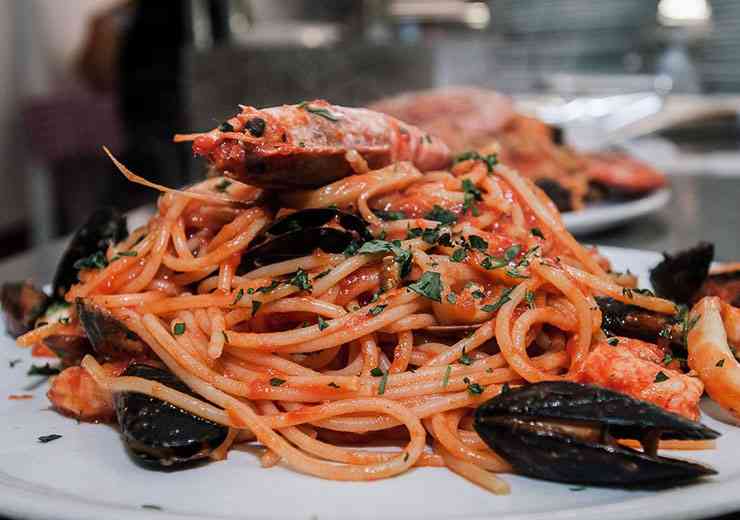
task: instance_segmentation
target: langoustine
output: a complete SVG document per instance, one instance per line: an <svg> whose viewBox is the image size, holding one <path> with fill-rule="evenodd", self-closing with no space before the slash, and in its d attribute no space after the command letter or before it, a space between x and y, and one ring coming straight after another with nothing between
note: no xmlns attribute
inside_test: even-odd
<svg viewBox="0 0 740 520"><path fill-rule="evenodd" d="M215 129L203 134L175 136L177 142L192 140L194 154L206 157L214 169L228 176L257 186L281 189L318 187L352 174L356 168L356 159L347 158L348 152L357 151L370 169L377 169L399 161L410 161L423 172L446 167L451 161L450 149L439 139L393 117L366 109L337 106L320 99L298 104L259 109L242 105L242 111Z"/></svg>

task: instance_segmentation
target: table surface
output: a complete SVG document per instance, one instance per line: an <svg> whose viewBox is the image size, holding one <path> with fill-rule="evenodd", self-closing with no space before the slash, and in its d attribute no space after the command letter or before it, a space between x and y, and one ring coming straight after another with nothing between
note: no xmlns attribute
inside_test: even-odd
<svg viewBox="0 0 740 520"><path fill-rule="evenodd" d="M712 241L716 247L716 259L721 261L740 260L740 244L738 233L740 226L740 178L720 177L696 174L671 177L672 199L666 208L655 214L614 229L578 238L589 243L657 251L673 251L691 246L700 240ZM0 262L0 282L22 279L31 279L40 284L49 283L66 240L61 239ZM712 520L730 520L734 514Z"/></svg>

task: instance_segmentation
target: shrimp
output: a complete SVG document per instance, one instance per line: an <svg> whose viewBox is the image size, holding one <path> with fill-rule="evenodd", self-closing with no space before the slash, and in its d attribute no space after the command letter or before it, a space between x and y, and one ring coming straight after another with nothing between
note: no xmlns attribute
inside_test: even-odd
<svg viewBox="0 0 740 520"><path fill-rule="evenodd" d="M662 352L657 346L637 340L619 337L616 346L605 342L599 343L588 355L583 372L580 377L580 382L591 383L620 392L645 401L651 402L667 410L697 421L699 415L698 404L704 389L702 382L697 379L660 365L663 357Z"/></svg>
<svg viewBox="0 0 740 520"><path fill-rule="evenodd" d="M357 156L347 152L356 151L372 171L400 161L410 161L423 172L443 168L451 163L451 154L447 145L437 138L390 116L362 108L351 108L332 105L322 99L298 104L260 109L242 105L242 111L217 128L207 133L175 136L175 142L193 141L193 151L197 155L206 157L214 169L230 177L258 186L284 190L314 188L328 184L353 173L353 164L357 164Z"/></svg>
<svg viewBox="0 0 740 520"><path fill-rule="evenodd" d="M638 194L656 190L667 185L666 176L661 172L640 161L623 154L611 153L595 153L586 156L586 165L585 174L589 179L626 194Z"/></svg>
<svg viewBox="0 0 740 520"><path fill-rule="evenodd" d="M51 387L47 394L47 396L54 407L60 412L83 421L95 422L99 421L106 422L111 420L114 414L114 408L110 394L99 386L85 369L79 366L68 367L52 380ZM108 376L117 376L124 371L129 362L115 362L102 365Z"/></svg>
<svg viewBox="0 0 740 520"><path fill-rule="evenodd" d="M691 309L690 320L696 321L687 338L688 360L689 367L697 373L703 382L710 397L721 406L729 410L734 415L740 418L740 366L728 344L728 339L722 317L722 301L716 297L704 297Z"/></svg>

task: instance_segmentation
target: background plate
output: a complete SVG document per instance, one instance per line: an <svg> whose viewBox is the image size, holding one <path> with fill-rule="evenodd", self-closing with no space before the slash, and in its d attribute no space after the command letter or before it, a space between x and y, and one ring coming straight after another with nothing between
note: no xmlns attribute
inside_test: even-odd
<svg viewBox="0 0 740 520"><path fill-rule="evenodd" d="M640 217L651 214L663 208L670 199L670 188L664 188L645 197L627 202L611 203L589 206L582 210L573 212L562 213L563 220L567 229L574 234L586 234L618 226Z"/></svg>
<svg viewBox="0 0 740 520"><path fill-rule="evenodd" d="M42 379L25 376L32 359L3 334L0 338L0 515L31 520L154 519L277 519L292 518L329 520L347 518L350 513L354 520L375 518L438 519L554 520L594 518L601 520L674 519L700 518L740 509L740 457L736 456L740 440L740 429L710 417L711 403L704 403L704 422L723 433L717 450L693 453L681 452L676 456L699 459L714 466L720 474L689 486L658 492L574 487L508 475L502 477L511 483L511 495L496 497L442 468L420 468L392 479L369 483L330 482L299 474L284 467L262 469L254 455L246 451L231 452L228 460L178 472L158 472L141 469L129 459L114 429L104 425L77 423L50 410L45 396L46 384ZM618 271L630 268L647 286L647 269L661 259L656 253L602 247ZM56 433L64 437L44 445L37 441L38 436ZM34 394L32 400L10 401L8 394ZM12 369L9 362L21 359ZM162 510L154 510L143 505L157 506Z"/></svg>

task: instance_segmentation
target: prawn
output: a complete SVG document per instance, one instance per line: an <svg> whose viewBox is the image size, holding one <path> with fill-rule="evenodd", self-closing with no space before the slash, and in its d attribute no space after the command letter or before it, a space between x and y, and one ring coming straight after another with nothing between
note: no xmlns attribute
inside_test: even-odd
<svg viewBox="0 0 740 520"><path fill-rule="evenodd" d="M112 419L114 412L113 402L109 393L100 387L86 370L79 366L73 366L65 369L52 380L47 396L54 407L63 414L84 421L99 421L106 422ZM104 363L102 367L109 376L119 376L125 369L129 362Z"/></svg>
<svg viewBox="0 0 740 520"><path fill-rule="evenodd" d="M728 409L733 415L740 417L740 366L728 344L728 337L722 317L722 301L716 297L704 297L691 309L690 318L695 324L689 333L687 338L688 362L690 368L696 372L706 387L707 392L711 398L724 408Z"/></svg>
<svg viewBox="0 0 740 520"><path fill-rule="evenodd" d="M626 194L634 195L652 191L664 187L667 183L665 175L661 172L640 161L623 154L611 152L589 154L585 157L586 165L585 174L590 180L604 185Z"/></svg>
<svg viewBox="0 0 740 520"><path fill-rule="evenodd" d="M229 177L258 186L284 190L314 188L325 185L354 173L358 153L372 171L400 161L411 161L419 170L426 171L443 168L451 163L451 154L447 145L437 138L390 116L362 108L351 108L333 105L322 99L309 102L261 109L241 105L242 111L217 128L207 133L175 136L175 142L193 141L193 151L197 155L206 157L214 169Z"/></svg>
<svg viewBox="0 0 740 520"><path fill-rule="evenodd" d="M661 366L663 356L662 352L657 346L638 340L618 337L616 346L604 341L600 343L589 353L579 382L591 383L629 395L635 398L651 402L669 411L679 414L696 421L699 416L698 404L704 389L702 382L696 378L688 376L677 371Z"/></svg>

